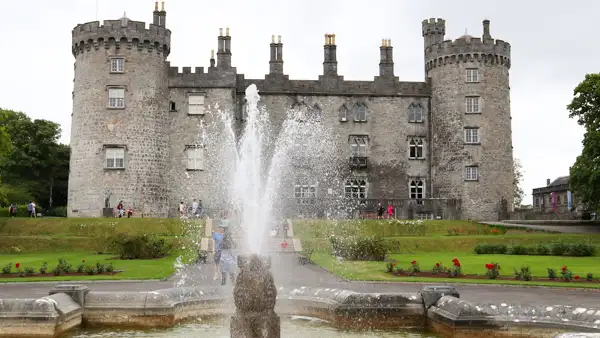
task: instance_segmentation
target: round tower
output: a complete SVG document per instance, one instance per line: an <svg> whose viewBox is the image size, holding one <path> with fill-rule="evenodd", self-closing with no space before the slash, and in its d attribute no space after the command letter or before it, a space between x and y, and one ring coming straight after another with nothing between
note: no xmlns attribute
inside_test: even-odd
<svg viewBox="0 0 600 338"><path fill-rule="evenodd" d="M513 209L513 160L510 103L509 69L511 64L509 43L491 38L488 19L483 21L483 34L481 38L465 35L453 41L444 41L445 21L441 19L431 19L423 22L423 35L425 42L425 55L426 75L431 86L432 174L434 197L461 199L463 219L494 220L505 217L505 212Z"/></svg>
<svg viewBox="0 0 600 338"><path fill-rule="evenodd" d="M77 25L72 32L72 51L75 58L75 68L71 136L71 155L68 194L68 217L99 217L108 203L112 209L122 200L125 208L134 208L134 216L158 217L167 215L168 186L165 180L168 163L168 87L166 59L170 52L171 31L165 28L166 15L164 3L161 11L155 3L154 21L147 28L145 22L131 21L124 15L120 20L105 20L102 25L97 21Z"/></svg>

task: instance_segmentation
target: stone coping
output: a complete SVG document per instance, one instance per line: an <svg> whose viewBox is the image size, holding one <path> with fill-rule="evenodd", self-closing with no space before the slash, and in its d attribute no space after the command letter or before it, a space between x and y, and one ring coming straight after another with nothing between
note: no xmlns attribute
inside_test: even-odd
<svg viewBox="0 0 600 338"><path fill-rule="evenodd" d="M431 325L435 331L442 333L449 330L458 331L462 329L501 329L505 331L517 330L522 331L522 327L560 331L569 331L600 332L600 309L582 308L558 305L538 306L532 306L502 303L498 304L473 303L450 296L444 296L428 309L427 315ZM531 337L546 337L539 331L531 330ZM528 336L521 333L524 338Z"/></svg>
<svg viewBox="0 0 600 338"><path fill-rule="evenodd" d="M281 315L305 315L330 321L334 326L349 326L388 327L392 328L422 326L428 321L430 327L446 336L449 331L456 332L478 329L486 329L507 332L513 329L532 328L548 329L553 335L536 331L530 337L551 337L557 333L571 331L600 332L600 309L579 308L559 305L545 306L529 306L514 304L495 304L473 303L461 300L455 288L450 286L428 286L418 293L362 293L343 289L308 287L289 288L279 287L275 312ZM86 290L87 286L66 285L53 288L50 292L64 291L38 299L10 299L0 300L0 336L18 337L34 334L38 336L53 336L82 324L92 326L148 328L168 327L189 319L214 316L231 316L235 311L231 297L231 291L219 288L195 287L181 287L139 292L101 292ZM77 303L84 294L83 306Z"/></svg>

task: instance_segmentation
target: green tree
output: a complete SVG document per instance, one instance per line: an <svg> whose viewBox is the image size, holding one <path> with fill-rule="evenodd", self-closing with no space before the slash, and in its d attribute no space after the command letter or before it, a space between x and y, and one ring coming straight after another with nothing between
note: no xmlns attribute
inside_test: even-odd
<svg viewBox="0 0 600 338"><path fill-rule="evenodd" d="M524 191L521 186L521 184L523 177L523 171L521 163L518 158L513 158L513 166L514 176L513 180L514 192L514 207L516 208L521 207L523 201L524 195Z"/></svg>
<svg viewBox="0 0 600 338"><path fill-rule="evenodd" d="M582 82L575 87L574 92L574 97L571 103L567 107L570 118L576 118L578 123L585 128L582 153L577 158L570 171L570 188L578 198L582 202L590 209L595 210L600 206L600 74L587 74Z"/></svg>
<svg viewBox="0 0 600 338"><path fill-rule="evenodd" d="M0 175L4 184L17 200L11 200L15 202L24 202L20 199L27 197L33 197L37 203L45 207L61 205L66 205L67 184L68 178L69 147L58 143L61 131L60 126L54 122L40 119L32 120L25 113L8 110L0 110L0 128L3 128L10 137L11 148L0 162Z"/></svg>

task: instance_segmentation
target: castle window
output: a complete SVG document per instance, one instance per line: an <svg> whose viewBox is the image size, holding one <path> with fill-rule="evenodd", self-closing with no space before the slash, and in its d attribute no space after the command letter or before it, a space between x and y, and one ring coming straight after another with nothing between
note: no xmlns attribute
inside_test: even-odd
<svg viewBox="0 0 600 338"><path fill-rule="evenodd" d="M125 106L124 99L125 93L125 89L123 88L109 88L108 91L109 100L108 104L109 108L124 108Z"/></svg>
<svg viewBox="0 0 600 338"><path fill-rule="evenodd" d="M422 179L412 179L410 180L409 189L409 195L410 199L423 199L425 195L425 185Z"/></svg>
<svg viewBox="0 0 600 338"><path fill-rule="evenodd" d="M418 137L416 138L411 138L409 142L409 159L423 159L424 157L424 143L423 138Z"/></svg>
<svg viewBox="0 0 600 338"><path fill-rule="evenodd" d="M479 82L479 73L477 68L468 68L470 69L466 69L466 82L470 83L474 83Z"/></svg>
<svg viewBox="0 0 600 338"><path fill-rule="evenodd" d="M357 158L358 157L367 157L367 153L368 137L366 136L351 136L350 139L351 157Z"/></svg>
<svg viewBox="0 0 600 338"><path fill-rule="evenodd" d="M185 152L187 159L187 164L186 169L189 171L195 171L204 170L204 148L201 146L186 146Z"/></svg>
<svg viewBox="0 0 600 338"><path fill-rule="evenodd" d="M420 104L416 104L412 103L411 105L410 103L408 110L409 118L409 122L416 123L423 122L423 108Z"/></svg>
<svg viewBox="0 0 600 338"><path fill-rule="evenodd" d="M479 130L478 128L465 128L464 131L464 142L468 144L478 144L480 143Z"/></svg>
<svg viewBox="0 0 600 338"><path fill-rule="evenodd" d="M121 57L114 57L110 59L110 72L113 73L123 73L124 69L125 59Z"/></svg>
<svg viewBox="0 0 600 338"><path fill-rule="evenodd" d="M105 168L110 169L123 169L124 167L125 148L119 147L112 148L105 148Z"/></svg>
<svg viewBox="0 0 600 338"><path fill-rule="evenodd" d="M540 201L538 197L536 197L535 200L535 206L538 207L539 207L540 203Z"/></svg>
<svg viewBox="0 0 600 338"><path fill-rule="evenodd" d="M196 94L190 93L188 99L188 114L191 115L204 115L204 100L205 98L203 94Z"/></svg>
<svg viewBox="0 0 600 338"><path fill-rule="evenodd" d="M468 166L466 167L465 168L465 180L468 181L476 181L479 179L478 172L478 167L476 166Z"/></svg>
<svg viewBox="0 0 600 338"><path fill-rule="evenodd" d="M304 184L300 182L296 182L294 189L294 195L296 199L299 204L315 204L317 192L317 188L316 184Z"/></svg>
<svg viewBox="0 0 600 338"><path fill-rule="evenodd" d="M561 197L562 196L558 195L556 197L556 204L559 205L561 204Z"/></svg>
<svg viewBox="0 0 600 338"><path fill-rule="evenodd" d="M169 111L173 112L177 111L176 108L176 103L174 101L170 101L169 106Z"/></svg>
<svg viewBox="0 0 600 338"><path fill-rule="evenodd" d="M363 104L358 103L360 104L355 105L354 108L354 121L359 122L366 122L367 120L367 107Z"/></svg>
<svg viewBox="0 0 600 338"><path fill-rule="evenodd" d="M367 192L367 183L365 179L361 178L354 178L346 180L344 188L345 192L345 198L352 198L365 199Z"/></svg>
<svg viewBox="0 0 600 338"><path fill-rule="evenodd" d="M467 96L466 99L466 113L480 113L480 97L478 96Z"/></svg>

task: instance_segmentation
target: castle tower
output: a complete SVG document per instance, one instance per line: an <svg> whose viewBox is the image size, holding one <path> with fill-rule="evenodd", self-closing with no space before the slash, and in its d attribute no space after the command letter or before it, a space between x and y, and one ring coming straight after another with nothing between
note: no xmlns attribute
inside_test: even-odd
<svg viewBox="0 0 600 338"><path fill-rule="evenodd" d="M433 197L461 198L462 204L462 219L497 220L501 211L507 206L511 211L513 200L513 160L510 103L509 73L511 48L509 43L492 39L488 20L483 21L483 38L465 35L453 41L444 41L445 21L441 19L424 20L422 26L425 45L426 75L430 82L432 93L431 101L432 171Z"/></svg>
<svg viewBox="0 0 600 338"><path fill-rule="evenodd" d="M170 52L171 31L166 28L166 13L163 2L160 11L156 1L152 23L147 28L144 22L132 21L125 16L118 20L105 20L102 25L97 21L77 25L72 32L72 50L75 60L71 142L71 156L68 195L68 217L100 217L107 197L113 209L121 199L126 208L133 207L136 215L165 217L168 211L166 174L168 161L168 109L169 97L166 59Z"/></svg>

